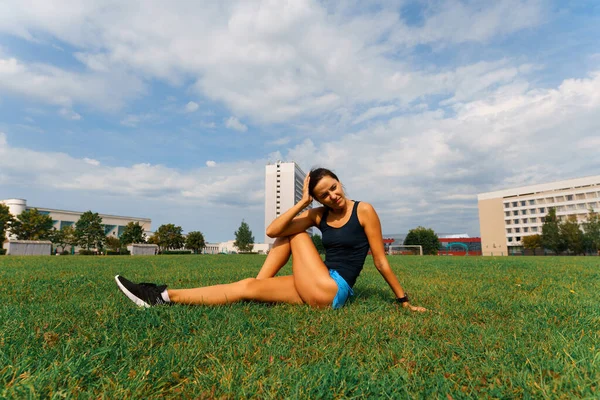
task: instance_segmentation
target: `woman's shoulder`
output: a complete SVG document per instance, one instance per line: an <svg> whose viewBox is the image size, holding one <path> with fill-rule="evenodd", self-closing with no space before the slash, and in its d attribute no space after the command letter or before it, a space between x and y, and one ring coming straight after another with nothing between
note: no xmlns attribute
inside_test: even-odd
<svg viewBox="0 0 600 400"><path fill-rule="evenodd" d="M357 211L357 215L362 226L365 222L377 217L377 216L376 212L374 208L370 203L361 201L360 202L356 201L358 202Z"/></svg>
<svg viewBox="0 0 600 400"><path fill-rule="evenodd" d="M357 210L359 212L370 212L374 211L374 208L370 203L362 201L355 201L358 203Z"/></svg>
<svg viewBox="0 0 600 400"><path fill-rule="evenodd" d="M309 212L313 221L315 222L317 226L321 223L321 219L326 209L326 207L322 206L319 207L315 207L310 209Z"/></svg>

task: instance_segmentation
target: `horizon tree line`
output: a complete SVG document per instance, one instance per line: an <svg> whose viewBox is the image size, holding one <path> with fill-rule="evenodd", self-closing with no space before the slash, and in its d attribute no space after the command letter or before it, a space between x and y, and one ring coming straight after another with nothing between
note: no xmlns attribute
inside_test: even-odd
<svg viewBox="0 0 600 400"><path fill-rule="evenodd" d="M73 225L64 226L60 229L53 228L54 222L50 216L40 212L37 208L27 209L16 217L11 214L8 206L0 203L0 238L5 241L7 232L16 237L17 240L50 240L57 249L64 253L67 246L73 247L78 246L86 251L108 249L113 252L119 253L126 252L126 245L140 243L156 244L161 252L186 248L196 254L201 253L206 244L203 233L199 231L192 231L184 236L182 227L171 224L163 224L148 238L139 222L129 222L119 237L105 234L105 229L100 215L91 211L85 211ZM248 225L243 219L240 227L235 233L236 239L234 244L242 252L252 252L254 238Z"/></svg>

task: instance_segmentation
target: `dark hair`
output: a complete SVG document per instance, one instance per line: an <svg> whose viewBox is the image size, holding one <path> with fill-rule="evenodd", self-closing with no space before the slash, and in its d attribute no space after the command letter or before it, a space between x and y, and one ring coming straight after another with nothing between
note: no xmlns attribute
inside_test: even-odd
<svg viewBox="0 0 600 400"><path fill-rule="evenodd" d="M314 194L314 189L321 179L327 176L331 177L339 182L337 175L330 170L325 168L313 168L309 174L310 178L308 190L310 195L314 198L316 198Z"/></svg>

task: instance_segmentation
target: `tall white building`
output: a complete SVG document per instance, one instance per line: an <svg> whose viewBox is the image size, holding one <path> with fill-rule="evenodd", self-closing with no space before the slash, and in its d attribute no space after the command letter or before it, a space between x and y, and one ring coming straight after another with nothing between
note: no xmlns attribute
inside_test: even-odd
<svg viewBox="0 0 600 400"><path fill-rule="evenodd" d="M265 229L269 226L271 222L298 202L302 197L302 192L304 180L306 175L295 162L279 162L267 165L265 171ZM269 238L265 233L265 243L272 244L275 239ZM310 229L308 234L312 234L312 229Z"/></svg>

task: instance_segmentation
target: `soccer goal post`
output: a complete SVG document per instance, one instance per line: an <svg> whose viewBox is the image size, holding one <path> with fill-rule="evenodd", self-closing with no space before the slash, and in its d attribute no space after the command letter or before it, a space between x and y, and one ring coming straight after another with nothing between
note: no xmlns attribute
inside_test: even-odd
<svg viewBox="0 0 600 400"><path fill-rule="evenodd" d="M388 254L393 255L418 255L422 256L423 254L422 245L390 245L388 249Z"/></svg>

